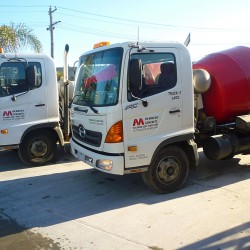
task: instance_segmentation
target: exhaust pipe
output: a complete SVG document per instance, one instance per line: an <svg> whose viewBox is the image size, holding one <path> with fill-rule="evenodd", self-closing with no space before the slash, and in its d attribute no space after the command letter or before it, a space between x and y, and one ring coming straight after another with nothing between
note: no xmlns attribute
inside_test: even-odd
<svg viewBox="0 0 250 250"><path fill-rule="evenodd" d="M69 45L67 43L65 46L64 57L64 61L63 76L64 94L64 132L66 139L69 139L70 128L69 127L69 110L68 105L69 107L69 92L68 71L68 67L67 58L69 49Z"/></svg>

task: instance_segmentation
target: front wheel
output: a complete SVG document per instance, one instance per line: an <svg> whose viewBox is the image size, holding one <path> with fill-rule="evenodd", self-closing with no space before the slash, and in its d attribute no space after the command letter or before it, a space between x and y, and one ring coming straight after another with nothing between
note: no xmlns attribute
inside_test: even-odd
<svg viewBox="0 0 250 250"><path fill-rule="evenodd" d="M148 171L142 173L142 177L144 182L153 192L158 193L166 193L173 192L177 190L182 187L186 180L188 176L189 172L189 162L188 158L186 154L180 147L176 146L170 146L161 150L154 158L152 162L149 167Z"/></svg>
<svg viewBox="0 0 250 250"><path fill-rule="evenodd" d="M19 150L19 156L24 163L29 166L37 166L44 165L54 160L56 155L56 140L54 136L52 134L45 130L39 130L41 131L36 131L32 132L26 136L21 144L20 143Z"/></svg>

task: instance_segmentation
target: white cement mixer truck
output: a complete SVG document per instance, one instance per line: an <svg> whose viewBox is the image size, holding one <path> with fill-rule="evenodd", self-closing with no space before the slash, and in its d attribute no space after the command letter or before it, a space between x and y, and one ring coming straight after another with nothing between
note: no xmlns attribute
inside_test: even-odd
<svg viewBox="0 0 250 250"><path fill-rule="evenodd" d="M53 59L47 55L41 54L22 54L0 53L0 150L17 149L20 157L25 164L32 166L42 165L54 161L56 155L57 143L64 145L65 141L69 140L70 129L69 124L68 103L73 94L72 82L68 82L67 77L67 62L68 45L65 46L64 73L64 80L60 83L57 82L56 69Z"/></svg>
<svg viewBox="0 0 250 250"><path fill-rule="evenodd" d="M188 50L184 45L177 43L137 43L127 42L108 46L106 42L95 45L94 49L81 55L79 59L78 71L75 82L75 88L71 112L72 130L71 149L74 156L93 167L107 173L120 175L141 172L145 184L153 191L159 193L173 192L183 186L191 169L196 167L198 163L197 145L203 147L205 155L212 159L228 159L239 153L249 153L250 149L250 82L250 48L242 47L235 48L208 56L193 65Z"/></svg>

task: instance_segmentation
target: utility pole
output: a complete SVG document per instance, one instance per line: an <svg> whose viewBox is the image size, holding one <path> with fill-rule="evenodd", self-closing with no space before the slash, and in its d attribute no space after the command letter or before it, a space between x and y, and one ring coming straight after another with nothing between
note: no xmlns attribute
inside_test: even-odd
<svg viewBox="0 0 250 250"><path fill-rule="evenodd" d="M50 24L48 28L46 29L50 31L51 41L51 57L54 58L54 43L53 30L55 29L54 27L56 24L61 22L62 21L58 21L53 23L53 20L52 13L56 11L57 10L56 6L53 11L51 8L51 7L50 5L49 12L50 20Z"/></svg>

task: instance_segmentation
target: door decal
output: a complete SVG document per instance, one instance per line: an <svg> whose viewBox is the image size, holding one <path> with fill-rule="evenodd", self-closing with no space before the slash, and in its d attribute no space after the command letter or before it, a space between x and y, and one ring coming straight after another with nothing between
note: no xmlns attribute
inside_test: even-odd
<svg viewBox="0 0 250 250"><path fill-rule="evenodd" d="M148 130L153 129L157 129L159 124L159 116L148 116L144 118L135 118L133 121L132 128L133 126L133 132L138 131Z"/></svg>
<svg viewBox="0 0 250 250"><path fill-rule="evenodd" d="M4 110L2 114L2 120L5 121L16 120L25 119L25 117L24 110L22 109L18 109L20 110Z"/></svg>

